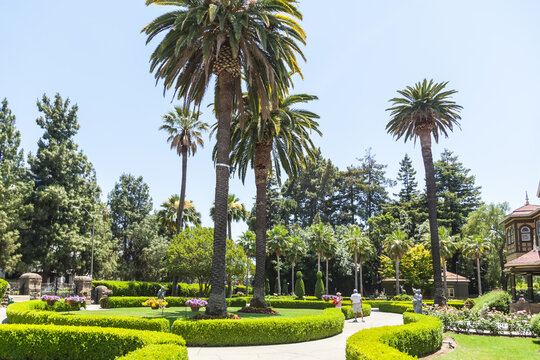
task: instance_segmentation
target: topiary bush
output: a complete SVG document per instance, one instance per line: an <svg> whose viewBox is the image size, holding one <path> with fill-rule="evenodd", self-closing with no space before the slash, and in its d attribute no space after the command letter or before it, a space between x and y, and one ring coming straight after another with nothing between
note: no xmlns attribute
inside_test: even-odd
<svg viewBox="0 0 540 360"><path fill-rule="evenodd" d="M497 310L505 313L509 313L509 307L512 300L511 296L507 292L500 290L494 290L474 300L473 310L481 310L484 308L484 304L491 309L495 308Z"/></svg>
<svg viewBox="0 0 540 360"><path fill-rule="evenodd" d="M531 319L532 330L537 337L540 337L540 314L536 314L538 315L534 316L532 320Z"/></svg>
<svg viewBox="0 0 540 360"><path fill-rule="evenodd" d="M356 333L347 339L346 350L346 360L411 360L423 355L431 353L439 349L442 343L443 331L443 327L441 321L433 317L429 316L410 313L404 313L403 317L405 325L395 326L386 326L362 330Z"/></svg>
<svg viewBox="0 0 540 360"><path fill-rule="evenodd" d="M266 278L265 281L265 293L266 295L270 295L271 291L270 286L270 282L268 278Z"/></svg>
<svg viewBox="0 0 540 360"><path fill-rule="evenodd" d="M7 290L8 286L8 282L2 279L0 279L0 301L2 300Z"/></svg>
<svg viewBox="0 0 540 360"><path fill-rule="evenodd" d="M322 278L322 272L320 271L318 271L316 275L317 278L315 286L315 293L314 295L320 300L322 300L322 294L323 296L325 292L324 289L324 284Z"/></svg>
<svg viewBox="0 0 540 360"><path fill-rule="evenodd" d="M305 287L303 279L303 276L301 271L297 271L296 276L296 280L295 287L294 291L297 298L299 299L303 299L305 295Z"/></svg>
<svg viewBox="0 0 540 360"><path fill-rule="evenodd" d="M226 346L275 344L301 342L324 338L340 333L343 329L344 323L344 314L338 309L327 309L320 315L291 318L277 318L257 319L229 320L193 321L183 319L175 321L172 328L172 333L183 336L189 346Z"/></svg>
<svg viewBox="0 0 540 360"><path fill-rule="evenodd" d="M174 334L161 333L113 328L40 325L9 324L0 326L0 359L7 360L48 359L56 359L75 360L79 359L92 360L115 359L119 357L123 359L151 359L188 360L184 339Z"/></svg>

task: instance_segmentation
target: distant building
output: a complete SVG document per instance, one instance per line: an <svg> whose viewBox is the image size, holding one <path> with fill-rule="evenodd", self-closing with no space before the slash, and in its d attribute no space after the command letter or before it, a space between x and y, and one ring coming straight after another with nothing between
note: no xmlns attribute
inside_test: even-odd
<svg viewBox="0 0 540 360"><path fill-rule="evenodd" d="M469 296L469 286L470 280L463 276L452 273L447 271L447 279L448 299L467 299ZM382 280L382 284L385 292L388 295L396 295L396 278L386 278ZM408 284L406 279L400 279L400 284L408 294L412 294L412 286ZM431 298L432 296L431 291L428 291L422 294L426 298ZM429 280L433 283L433 278Z"/></svg>

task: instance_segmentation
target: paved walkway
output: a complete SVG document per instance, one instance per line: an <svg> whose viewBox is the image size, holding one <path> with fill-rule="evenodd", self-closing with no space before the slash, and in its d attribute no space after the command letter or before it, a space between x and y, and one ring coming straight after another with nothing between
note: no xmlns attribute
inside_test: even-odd
<svg viewBox="0 0 540 360"><path fill-rule="evenodd" d="M5 323L7 323L6 308L2 307L0 307L0 324Z"/></svg>
<svg viewBox="0 0 540 360"><path fill-rule="evenodd" d="M371 316L365 318L366 322L353 323L352 320L346 320L343 332L335 336L329 338L301 343L276 345L233 347L188 347L189 360L277 360L340 360L345 359L345 353L346 339L353 334L362 329L391 325L399 325L403 323L401 314L385 313L378 312L377 308L372 310Z"/></svg>

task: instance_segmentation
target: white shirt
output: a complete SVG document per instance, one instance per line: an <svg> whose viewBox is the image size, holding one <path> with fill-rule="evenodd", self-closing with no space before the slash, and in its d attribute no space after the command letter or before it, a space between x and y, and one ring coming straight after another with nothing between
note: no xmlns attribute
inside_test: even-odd
<svg viewBox="0 0 540 360"><path fill-rule="evenodd" d="M355 294L352 294L350 298L351 298L351 302L354 304L360 304L362 300L361 295L357 293L353 293Z"/></svg>

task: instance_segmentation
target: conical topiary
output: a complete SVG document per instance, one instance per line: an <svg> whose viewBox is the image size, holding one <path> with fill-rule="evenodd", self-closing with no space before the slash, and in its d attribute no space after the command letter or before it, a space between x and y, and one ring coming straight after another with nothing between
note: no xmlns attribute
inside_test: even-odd
<svg viewBox="0 0 540 360"><path fill-rule="evenodd" d="M266 295L270 295L271 292L269 279L267 278L266 277L265 284L265 293Z"/></svg>
<svg viewBox="0 0 540 360"><path fill-rule="evenodd" d="M324 284L322 278L322 272L320 271L318 271L316 277L317 275L317 278L315 286L315 294L314 294L318 299L322 300L322 297L324 293Z"/></svg>
<svg viewBox="0 0 540 360"><path fill-rule="evenodd" d="M305 289L302 272L300 271L299 270L296 274L295 293L295 294L299 299L303 299L303 298L305 294Z"/></svg>
<svg viewBox="0 0 540 360"><path fill-rule="evenodd" d="M274 292L272 293L280 295L279 290L279 280L277 277L275 280L274 288Z"/></svg>
<svg viewBox="0 0 540 360"><path fill-rule="evenodd" d="M283 279L282 281L281 290L281 294L284 295L288 295L288 284L286 279Z"/></svg>

